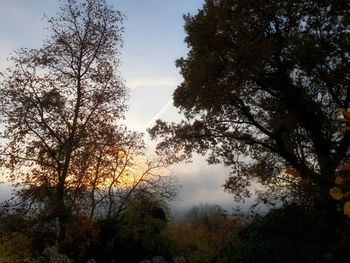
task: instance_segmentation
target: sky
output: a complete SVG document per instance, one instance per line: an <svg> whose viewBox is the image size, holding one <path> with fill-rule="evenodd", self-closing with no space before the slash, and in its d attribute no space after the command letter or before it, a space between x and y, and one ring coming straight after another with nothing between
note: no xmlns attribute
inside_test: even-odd
<svg viewBox="0 0 350 263"><path fill-rule="evenodd" d="M154 124L155 120L159 118L168 121L179 121L180 116L172 105L172 94L182 79L175 65L175 60L186 55L188 49L184 41L185 36L183 14L195 14L202 6L205 0L107 0L111 4L128 18L124 21L125 32L123 36L124 45L121 51L121 62L120 73L130 91L129 110L126 116L126 123L130 129L143 132ZM9 53L21 47L32 48L38 48L48 35L45 29L45 22L42 18L44 13L50 16L54 16L58 10L59 0L0 0L0 72L6 68ZM169 168L177 179L180 186L178 201L173 205L176 209L183 209L201 203L217 204L228 210L236 206L231 195L224 192L222 187L230 170L220 165L207 165L204 157L195 156L192 163L183 163L175 165ZM1 197L7 194L7 190L2 187Z"/></svg>

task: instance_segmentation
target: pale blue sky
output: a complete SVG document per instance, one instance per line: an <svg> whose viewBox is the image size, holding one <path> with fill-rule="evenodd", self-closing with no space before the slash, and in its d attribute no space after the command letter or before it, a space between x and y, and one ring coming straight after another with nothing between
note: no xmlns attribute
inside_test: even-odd
<svg viewBox="0 0 350 263"><path fill-rule="evenodd" d="M178 119L177 110L172 107L170 103L173 91L182 80L174 63L177 58L187 55L187 48L184 40L185 34L183 28L183 15L188 13L195 14L202 6L205 0L109 0L108 2L125 14L127 18L124 22L125 31L124 38L124 46L121 51L122 58L121 74L127 85L131 90L131 97L129 103L129 111L126 117L129 128L136 130L143 131L154 117L170 120ZM59 0L0 0L0 71L4 70L7 64L6 59L11 51L21 47L38 48L47 35L44 29L46 23L42 19L44 13L51 17L58 11ZM179 197L182 201L178 205L185 207L201 202L216 203L227 209L233 206L232 196L224 192L222 187L228 174L228 169L221 166L208 166L203 158L196 158L192 164L180 164L171 168L182 186Z"/></svg>
<svg viewBox="0 0 350 263"><path fill-rule="evenodd" d="M183 28L183 14L190 13L194 14L203 4L204 0L132 0L123 0L121 1L109 1L113 4L128 17L125 23L124 46L122 54L122 75L126 79L128 86L132 89L131 93L130 108L127 118L130 127L135 129L142 130L146 127L157 113L168 103L175 88L180 82L181 78L175 66L175 60L180 57L186 55L187 49L184 39L185 35ZM174 117L175 109L171 110L168 106L166 115Z"/></svg>

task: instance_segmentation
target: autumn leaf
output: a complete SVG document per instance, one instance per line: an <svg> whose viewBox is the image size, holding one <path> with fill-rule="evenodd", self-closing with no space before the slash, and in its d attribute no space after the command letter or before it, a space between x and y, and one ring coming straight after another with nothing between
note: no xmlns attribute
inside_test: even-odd
<svg viewBox="0 0 350 263"><path fill-rule="evenodd" d="M337 200L341 200L342 199L344 195L341 189L337 187L332 187L334 188L330 189L330 195L331 195L333 199Z"/></svg>

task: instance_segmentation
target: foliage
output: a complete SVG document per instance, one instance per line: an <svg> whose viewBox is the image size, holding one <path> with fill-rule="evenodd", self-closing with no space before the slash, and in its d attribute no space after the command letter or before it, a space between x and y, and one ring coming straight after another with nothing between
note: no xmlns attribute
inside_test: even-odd
<svg viewBox="0 0 350 263"><path fill-rule="evenodd" d="M139 262L144 259L150 259L159 255L169 260L169 245L171 241L164 233L169 217L168 207L164 201L143 193L139 193L129 200L127 207L118 218L112 218L99 221L100 227L99 242L90 248L91 253L90 257L94 258L98 261L104 262L108 262L113 259L119 262Z"/></svg>
<svg viewBox="0 0 350 263"><path fill-rule="evenodd" d="M0 150L0 165L7 175L7 179L18 187L12 199L2 205L3 213L25 218L33 225L28 228L28 237L35 233L31 241L42 251L46 246L60 246L60 252L65 251L78 257L78 249L83 255L85 250L96 237L95 219L99 217L118 217L134 193L140 191L167 199L173 198L176 194L174 180L165 173L163 160L152 160L144 157L145 149L141 134L129 131L118 122L124 118L128 92L119 76L119 50L122 45L121 35L123 31L122 23L124 16L107 4L105 0L67 0L62 2L60 10L56 17L46 19L49 25L50 37L38 49L21 49L15 52L10 59L12 65L2 77L0 84L1 112L1 120L5 127L2 135L3 143ZM41 230L36 234L34 229Z"/></svg>
<svg viewBox="0 0 350 263"><path fill-rule="evenodd" d="M215 262L220 257L221 253L231 242L237 238L238 232L242 229L245 224L245 222L239 218L231 218L227 216L223 209L216 205L201 204L190 209L178 223L170 224L167 229L167 235L173 239L172 252L173 259L177 259L181 262L189 262L193 263L198 262Z"/></svg>
<svg viewBox="0 0 350 263"><path fill-rule="evenodd" d="M52 246L54 247L48 247L44 250L42 254L36 261L36 263L72 263L72 261L65 255L61 254L58 250L56 246Z"/></svg>
<svg viewBox="0 0 350 263"><path fill-rule="evenodd" d="M21 233L16 232L12 232L1 236L0 241L0 263L13 262L18 262L29 263L34 262L34 254L32 250L32 246L29 238Z"/></svg>
<svg viewBox="0 0 350 263"><path fill-rule="evenodd" d="M350 176L349 178L350 172L350 164L345 162L340 168L334 181L335 187L331 188L329 192L330 196L335 200L336 200L337 210L343 212L344 216L350 217ZM337 110L342 114L344 118L338 120L345 126L341 129L345 131L350 131L349 125L350 121L350 112L349 112L342 108Z"/></svg>
<svg viewBox="0 0 350 263"><path fill-rule="evenodd" d="M105 1L89 0L85 2L67 0L62 6L58 17L48 19L51 36L40 49L20 49L10 58L14 65L9 68L1 84L0 94L2 103L1 117L5 127L3 137L8 143L1 149L2 159L1 166L9 171L9 179L21 186L17 195L27 211L32 203L34 210L45 210L50 218L58 218L57 236L61 242L65 236L67 222L71 214L76 195L82 188L81 181L86 174L78 165L87 158L91 147L97 145L111 145L128 135L114 124L116 119L122 118L125 108L124 102L127 92L116 73L118 49L121 45L122 15L107 5Z"/></svg>
<svg viewBox="0 0 350 263"><path fill-rule="evenodd" d="M330 211L326 213L313 209L307 208L293 204L287 207L272 210L265 216L256 216L248 227L242 231L236 240L222 255L218 262L294 262L297 260L299 262L342 262L350 256L348 249L350 228L348 222L336 216Z"/></svg>
<svg viewBox="0 0 350 263"><path fill-rule="evenodd" d="M333 199L338 201L337 203L337 207L338 211L344 212L342 213L350 219L350 177L349 179L350 172L349 168L350 168L349 164L344 164L341 168L338 175L337 176L334 181L335 186L334 187L330 189L329 193L330 195Z"/></svg>
<svg viewBox="0 0 350 263"><path fill-rule="evenodd" d="M228 217L225 210L221 208L221 207L217 205L204 204L200 204L194 206L189 209L186 214L185 214L183 219L184 223L189 223L195 225L201 225L208 229L209 230L213 230L217 228L228 219Z"/></svg>
<svg viewBox="0 0 350 263"><path fill-rule="evenodd" d="M170 156L169 161L174 162L189 158L192 152L204 154L209 153L208 162L213 163L221 161L226 165L231 166L233 170L225 185L227 190L239 197L248 195L247 188L256 178L273 192L282 186L295 194L306 193L315 200L325 203L330 202L328 193L336 176L336 170L341 164L349 161L348 149L350 142L350 135L348 131L340 132L337 126L338 108L348 109L350 105L349 66L350 2L344 1L286 0L288 1L270 0L263 3L252 0L207 0L198 14L185 16L186 42L190 49L187 58L180 58L177 62L184 80L174 93L174 105L179 108L186 118L178 124L160 121L149 131L154 138L163 138L158 147L159 151ZM298 186L298 180L283 172L288 167L292 168L301 176L300 185L308 184L309 192Z"/></svg>
<svg viewBox="0 0 350 263"><path fill-rule="evenodd" d="M162 234L168 220L168 214L167 207L163 204L161 200L151 199L147 196L141 195L136 196L130 203L123 215L124 230L120 236L122 244L124 240L130 240L134 245L135 251L132 253L144 253L143 258L150 258L150 256L167 256L168 242Z"/></svg>
<svg viewBox="0 0 350 263"><path fill-rule="evenodd" d="M150 259L156 256L162 256L166 259L170 259L170 250L173 238L167 234L169 215L167 200L147 192L135 192L126 204L126 208L118 215L111 217L102 217L91 222L88 217L76 216L67 224L67 232L63 243L64 251L59 251L56 246L55 229L50 222L44 222L42 218L30 217L25 218L20 214L3 214L0 219L0 243L1 259L17 259L24 263L26 259L35 260L43 260L37 262L47 262L48 258L62 257L73 262L85 262L91 258L100 262L109 262L114 259L123 262L138 262L143 259Z"/></svg>

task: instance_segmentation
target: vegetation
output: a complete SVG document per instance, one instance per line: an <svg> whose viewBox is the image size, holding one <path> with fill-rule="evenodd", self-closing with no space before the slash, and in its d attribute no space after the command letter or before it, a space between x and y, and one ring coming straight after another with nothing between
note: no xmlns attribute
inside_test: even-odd
<svg viewBox="0 0 350 263"><path fill-rule="evenodd" d="M348 1L301 1L297 0L277 1L207 0L198 14L185 16L186 43L190 49L186 58L177 59L177 64L184 79L175 91L173 97L175 106L179 108L185 118L179 123L169 123L159 120L150 132L153 138L161 140L158 146L158 153L167 155L169 164L191 158L192 153L207 155L209 164L221 162L233 169L224 187L239 199L250 195L248 187L257 182L266 187L260 197L260 201L284 204L282 208L271 212L264 218L258 217L238 238L238 243L233 243L220 260L224 262L340 262L350 257L346 247L350 244L349 234L349 148L350 142L349 123L350 89L349 84L349 14L350 6ZM342 130L338 120L342 115L344 126Z"/></svg>
<svg viewBox="0 0 350 263"><path fill-rule="evenodd" d="M68 1L62 8L59 17L49 19L51 36L40 49L21 49L11 58L15 66L9 68L1 87L2 119L6 126L4 136L8 141L2 150L2 167L9 169L9 179L23 186L18 193L25 210L31 209L34 203L33 209L45 211L47 217L58 222L56 229L57 240L62 241L65 237L68 219L73 210L79 195L89 186L84 183L90 177L90 162L97 162L89 151L95 151L95 148L111 148L118 142L123 144L132 136L117 128L113 121L124 113L124 101L126 94L126 89L115 74L117 49L121 44L120 35L121 31L120 24L122 16L99 1L88 1L84 4Z"/></svg>
<svg viewBox="0 0 350 263"><path fill-rule="evenodd" d="M222 262L347 262L350 256L350 160L349 156L350 136L350 70L349 38L350 28L350 1L268 0L263 3L255 0L206 0L198 14L185 16L186 41L190 49L187 57L176 61L184 80L174 93L174 102L186 118L179 123L167 123L160 120L150 131L152 138L162 139L157 147L160 158L147 159L142 134L130 131L119 123L124 117L128 92L118 73L123 15L107 4L105 0L65 0L56 18L48 18L50 36L39 49L19 49L9 60L13 63L0 79L1 119L4 126L0 151L0 166L15 187L14 197L2 204L0 212L0 262L164 262ZM191 158L192 152L207 155L209 163L222 162L233 169L224 187L238 198L249 196L248 186L259 181L264 187L259 200L280 205L263 216L257 215L251 218L240 215L230 215L219 206L206 204L192 207L181 219L175 220L171 217L169 202L175 198L177 191L175 182L165 169L166 165Z"/></svg>
<svg viewBox="0 0 350 263"><path fill-rule="evenodd" d="M248 226L241 232L235 242L228 246L225 252L223 252L218 262L322 262L342 262L350 256L348 248L349 242L349 226L348 222L344 221L335 214L328 213L314 209L307 208L294 204L281 208L272 210L265 216L255 216Z"/></svg>
<svg viewBox="0 0 350 263"><path fill-rule="evenodd" d="M120 218L131 201L140 192L152 199L160 199L165 202L174 198L176 191L174 180L166 173L161 159L147 159L144 155L145 148L141 134L129 131L119 123L124 117L128 92L118 74L119 50L122 44L121 40L123 15L119 12L114 10L103 0L92 0L82 1L68 0L63 2L59 14L54 18L48 18L50 36L39 49L19 49L9 60L13 63L2 76L0 89L2 122L5 126L2 138L0 165L7 175L7 179L17 187L13 199L3 204L1 227L4 233L1 237L4 258L12 260L9 254L15 254L13 260L26 260L30 257L37 257L41 254L63 253L78 261L83 260L90 245L98 241L99 221ZM12 252L7 248L23 244L23 255L17 254L18 248L14 247Z"/></svg>
<svg viewBox="0 0 350 263"><path fill-rule="evenodd" d="M207 0L198 14L185 16L186 42L190 49L187 58L181 58L176 61L184 80L174 93L174 103L187 118L181 122L170 124L160 121L150 131L154 138L164 138L158 146L159 152L171 155L170 162L182 160L190 157L193 152L209 155L208 160L210 164L222 161L225 165L232 167L232 172L226 183L226 189L239 197L248 195L247 186L257 180L271 190L275 198L292 194L299 197L308 198L322 206L333 205L329 196L329 190L333 185L340 165L349 162L350 133L340 131L338 122L339 114L337 108L349 109L350 104L349 69L349 1L315 1L311 0L265 1L262 5L260 1L221 0Z"/></svg>
<svg viewBox="0 0 350 263"><path fill-rule="evenodd" d="M216 262L222 254L225 249L237 238L239 231L245 227L247 220L242 217L231 217L220 207L216 205L201 204L191 208L178 223L169 226L169 230L172 236L175 240L175 245L173 249L174 258L182 259L185 262Z"/></svg>

